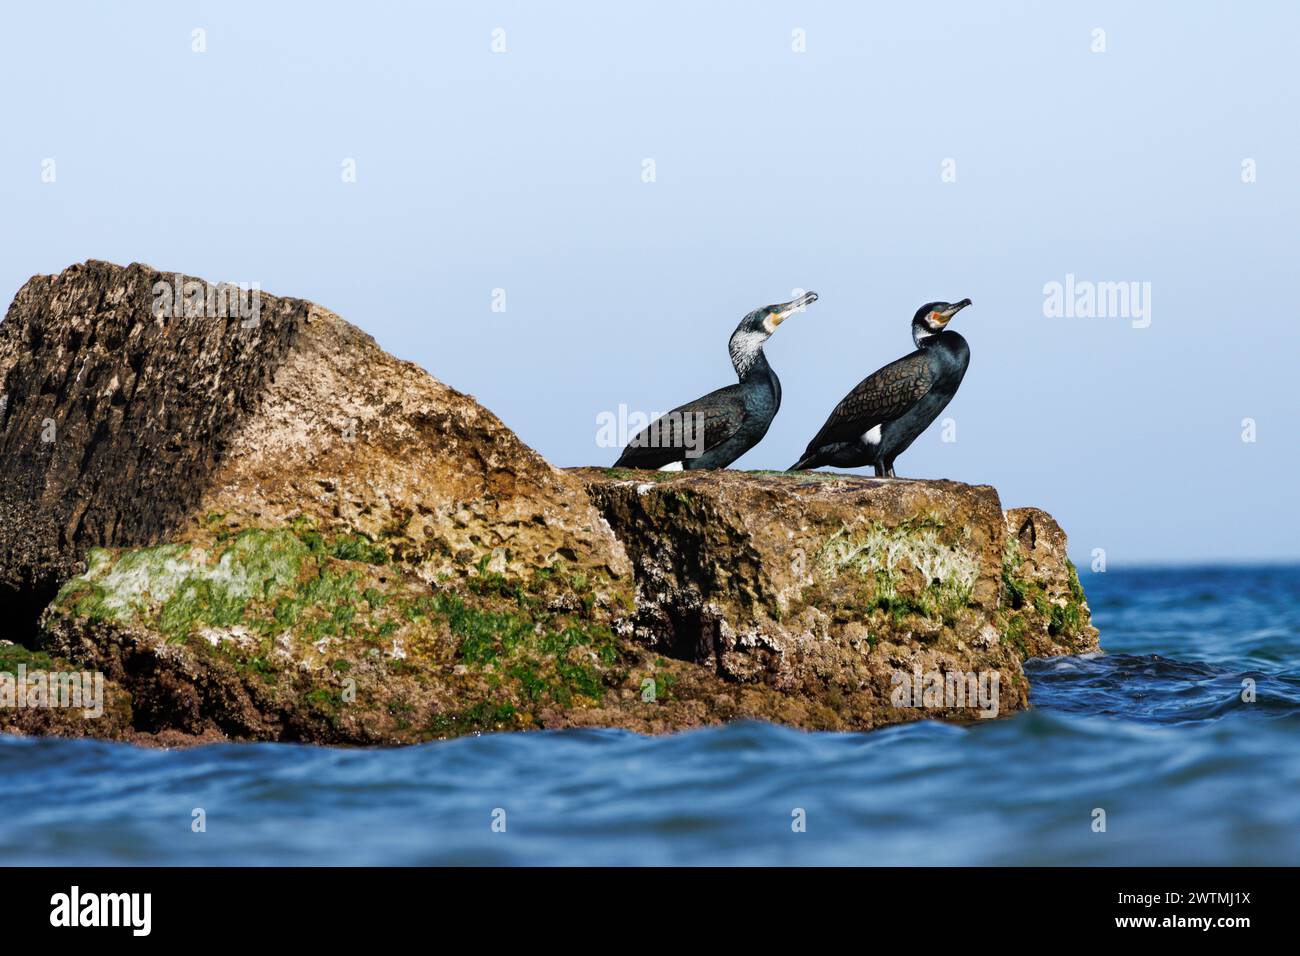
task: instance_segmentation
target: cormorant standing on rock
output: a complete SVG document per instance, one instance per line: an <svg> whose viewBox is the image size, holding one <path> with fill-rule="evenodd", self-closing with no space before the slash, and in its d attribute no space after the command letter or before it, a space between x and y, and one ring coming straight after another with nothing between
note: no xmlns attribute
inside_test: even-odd
<svg viewBox="0 0 1300 956"><path fill-rule="evenodd" d="M730 338L729 350L739 383L715 391L666 413L630 440L614 467L672 470L726 468L763 438L780 406L781 392L780 382L764 356L763 345L779 324L791 315L817 300L815 292L808 292L789 302L760 308L744 316Z"/></svg>
<svg viewBox="0 0 1300 956"><path fill-rule="evenodd" d="M894 460L921 434L953 398L969 364L970 350L963 336L944 328L956 313L972 303L968 298L956 303L932 302L920 307L912 321L912 334L917 350L881 368L862 381L835 407L825 424L809 444L802 458L788 470L803 470L825 465L848 467L873 465L876 477L895 477Z"/></svg>

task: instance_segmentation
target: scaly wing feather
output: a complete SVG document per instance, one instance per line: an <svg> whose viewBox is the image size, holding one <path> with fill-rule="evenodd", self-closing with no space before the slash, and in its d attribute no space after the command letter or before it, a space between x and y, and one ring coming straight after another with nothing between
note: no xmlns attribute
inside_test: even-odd
<svg viewBox="0 0 1300 956"><path fill-rule="evenodd" d="M881 368L862 381L841 400L807 448L804 455L809 455L818 449L831 444L856 440L872 428L898 418L924 396L933 384L931 368L926 356L918 350Z"/></svg>
<svg viewBox="0 0 1300 956"><path fill-rule="evenodd" d="M741 428L747 415L740 385L732 385L717 390L676 408L657 419L631 439L614 466L653 469L684 460L688 451L703 453L727 440Z"/></svg>

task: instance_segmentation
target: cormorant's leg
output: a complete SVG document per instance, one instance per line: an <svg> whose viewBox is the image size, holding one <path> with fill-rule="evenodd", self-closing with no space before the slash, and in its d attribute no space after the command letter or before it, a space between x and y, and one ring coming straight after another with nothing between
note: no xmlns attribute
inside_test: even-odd
<svg viewBox="0 0 1300 956"><path fill-rule="evenodd" d="M885 470L883 464L877 462L874 466L874 473L875 477L885 477Z"/></svg>
<svg viewBox="0 0 1300 956"><path fill-rule="evenodd" d="M896 478L896 476L893 464L891 463L887 470L887 477L892 478Z"/></svg>

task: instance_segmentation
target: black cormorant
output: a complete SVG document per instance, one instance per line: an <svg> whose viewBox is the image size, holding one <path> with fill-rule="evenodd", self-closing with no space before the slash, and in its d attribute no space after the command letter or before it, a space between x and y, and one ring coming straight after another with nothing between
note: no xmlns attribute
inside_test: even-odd
<svg viewBox="0 0 1300 956"><path fill-rule="evenodd" d="M835 408L800 460L788 470L803 470L825 465L844 467L873 466L876 476L895 477L894 460L919 436L953 398L969 364L970 352L964 337L944 328L956 313L972 303L968 298L956 303L932 302L920 307L912 321L912 334L917 350L881 368L858 384Z"/></svg>
<svg viewBox="0 0 1300 956"><path fill-rule="evenodd" d="M781 392L780 382L764 356L763 345L779 324L818 298L815 292L808 292L789 302L759 308L744 317L730 337L729 350L739 383L715 391L666 413L631 439L614 466L665 470L726 468L763 438L780 406Z"/></svg>

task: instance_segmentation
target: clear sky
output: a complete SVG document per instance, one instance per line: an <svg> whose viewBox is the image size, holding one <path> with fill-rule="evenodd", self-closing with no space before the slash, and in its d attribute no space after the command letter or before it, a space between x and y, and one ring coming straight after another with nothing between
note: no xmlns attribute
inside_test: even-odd
<svg viewBox="0 0 1300 956"><path fill-rule="evenodd" d="M1294 3L491 3L42 3L6 4L0 18L0 296L7 301L26 279L89 258L147 264L319 301L376 336L382 345L480 400L555 464L612 463L619 449L596 447L601 411L661 411L733 381L726 339L744 312L813 288L821 301L782 326L766 350L784 385L784 404L767 437L738 467L788 467L840 397L865 374L910 350L909 318L925 300L975 300L953 323L972 345L971 370L950 408L957 440L945 443L938 422L897 463L900 475L996 484L1005 506L1038 504L1062 520L1077 558L1104 547L1110 564L1298 558L1300 272L1300 16ZM1045 285L1081 281L1150 283L1147 317L1045 315Z"/></svg>

